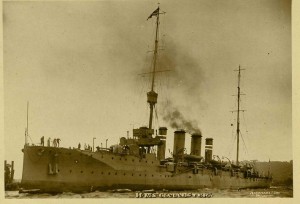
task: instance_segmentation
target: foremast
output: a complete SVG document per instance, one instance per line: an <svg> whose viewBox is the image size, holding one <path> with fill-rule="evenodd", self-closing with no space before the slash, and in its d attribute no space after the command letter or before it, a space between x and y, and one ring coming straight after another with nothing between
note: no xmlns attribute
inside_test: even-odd
<svg viewBox="0 0 300 204"><path fill-rule="evenodd" d="M147 102L148 102L150 106L149 125L149 129L152 129L153 116L153 112L156 102L157 104L157 100L158 94L154 91L155 83L155 76L157 63L158 47L158 41L159 35L158 37L159 31L159 14L160 8L158 7L148 18L148 19L152 17L152 16L156 16L157 17L156 22L156 26L155 43L154 48L153 63L152 76L151 89L152 90L147 93Z"/></svg>
<svg viewBox="0 0 300 204"><path fill-rule="evenodd" d="M136 139L133 144L138 146L138 152L133 153L145 158L145 154L152 153L155 151L154 146L157 146L157 160L161 160L165 158L166 139L167 131L167 127L159 127L158 131L154 136L153 121L153 113L157 99L158 95L155 91L155 80L157 69L158 54L159 38L159 14L163 14L166 12L160 13L160 8L158 7L155 11L151 13L147 20L153 16L156 16L156 26L155 39L153 59L151 70L152 77L151 78L151 88L147 95L147 102L149 103L150 107L149 123L149 127L141 127L137 129L133 129L133 138ZM127 145L131 143L131 141L127 141Z"/></svg>

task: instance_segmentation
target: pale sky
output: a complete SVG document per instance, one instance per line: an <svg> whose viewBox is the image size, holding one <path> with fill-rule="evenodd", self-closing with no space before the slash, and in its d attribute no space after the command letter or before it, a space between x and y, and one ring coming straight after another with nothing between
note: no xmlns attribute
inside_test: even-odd
<svg viewBox="0 0 300 204"><path fill-rule="evenodd" d="M147 17L157 8L157 1L131 1L52 2L3 2L4 82L4 113L5 159L16 162L16 177L21 178L22 152L26 122L26 105L29 100L29 133L33 143L38 143L41 136L61 139L61 145L65 147L74 147L81 143L92 144L92 138L96 137L96 146L108 140L109 145L117 143L119 138L125 136L133 128L148 124L148 106L146 102L146 93L149 89L149 77L138 75L150 71L154 39L155 17L146 21ZM208 137L214 138L214 154L225 156L235 160L235 115L229 111L236 109L236 99L233 95L237 94L237 72L232 71L242 66L241 89L243 93L241 107L246 110L241 116L241 132L244 139L240 139L240 159L268 161L288 161L292 159L292 114L291 35L291 2L284 0L214 0L166 1L162 0L159 7L167 13L161 17L160 32L160 55L158 69L172 71L160 73L157 78L156 89L159 101L157 105L158 120L154 121L155 129L158 125L168 127L167 148L172 150L174 129L163 118L166 106L172 110L179 110L187 121L195 121L203 134L203 140ZM190 148L190 135L186 134L186 146L189 154ZM170 156L167 149L166 156Z"/></svg>

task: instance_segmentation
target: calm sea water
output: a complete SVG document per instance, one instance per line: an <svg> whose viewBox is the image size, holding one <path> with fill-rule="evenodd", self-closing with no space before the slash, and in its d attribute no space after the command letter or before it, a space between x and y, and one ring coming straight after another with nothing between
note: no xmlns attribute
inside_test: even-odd
<svg viewBox="0 0 300 204"><path fill-rule="evenodd" d="M78 198L132 198L139 199L136 197L158 197L162 198L177 197L181 196L183 197L187 196L188 197L194 196L198 197L205 196L215 198L262 198L272 198L293 197L293 191L291 188L281 187L272 187L268 189L254 189L232 190L206 189L200 189L196 191L159 191L133 192L135 191L127 192L118 192L108 191L102 192L98 191L87 193L75 194L77 193L66 192L59 194L55 194L55 195L43 193L44 194L36 194L20 193L17 191L5 191L5 198L10 199L32 199L39 198L37 199L46 198Z"/></svg>

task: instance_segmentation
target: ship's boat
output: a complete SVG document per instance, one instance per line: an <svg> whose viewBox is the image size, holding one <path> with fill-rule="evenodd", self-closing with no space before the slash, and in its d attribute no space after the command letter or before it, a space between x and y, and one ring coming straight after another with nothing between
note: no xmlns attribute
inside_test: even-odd
<svg viewBox="0 0 300 204"><path fill-rule="evenodd" d="M186 130L176 130L174 133L174 140L172 158L165 158L167 129L166 127L162 127L158 128L158 133L152 128L153 112L154 107L157 102L158 95L154 89L156 66L156 62L158 51L158 35L159 17L162 13L159 7L148 17L156 17L156 37L154 45L154 50L152 80L151 90L147 94L147 101L150 107L149 126L133 129L132 137L121 137L119 143L108 148L97 147L95 151L90 148L82 150L80 146L77 148L67 148L47 146L42 145L36 146L29 145L26 141L22 151L24 155L23 164L23 171L21 184L23 189L39 189L39 192L54 192L71 191L76 192L115 189L146 190L148 189L182 190L208 188L218 188L222 189L233 188L237 189L246 188L269 188L271 181L270 176L263 177L253 171L253 168L243 168L238 162L238 156L236 165L218 160L213 159L213 138L206 138L205 143L205 155L201 156L202 134L197 132L192 134L190 155L185 153L185 144ZM25 137L25 139L28 135L28 128Z"/></svg>

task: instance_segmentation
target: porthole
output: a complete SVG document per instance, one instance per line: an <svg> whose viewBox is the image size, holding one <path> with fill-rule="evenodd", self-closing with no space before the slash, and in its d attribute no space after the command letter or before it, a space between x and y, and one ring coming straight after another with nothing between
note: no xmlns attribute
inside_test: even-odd
<svg viewBox="0 0 300 204"><path fill-rule="evenodd" d="M91 173L92 174L94 174L93 170Z"/></svg>
<svg viewBox="0 0 300 204"><path fill-rule="evenodd" d="M117 172L114 174L117 175Z"/></svg>
<svg viewBox="0 0 300 204"><path fill-rule="evenodd" d="M108 175L110 175L110 172L108 172Z"/></svg>
<svg viewBox="0 0 300 204"><path fill-rule="evenodd" d="M126 174L127 173L124 173L124 177Z"/></svg>
<svg viewBox="0 0 300 204"><path fill-rule="evenodd" d="M105 173L101 172L102 175Z"/></svg>
<svg viewBox="0 0 300 204"><path fill-rule="evenodd" d="M141 174L138 175L141 176Z"/></svg>
<svg viewBox="0 0 300 204"><path fill-rule="evenodd" d="M83 171L80 172L83 173Z"/></svg>
<svg viewBox="0 0 300 204"><path fill-rule="evenodd" d="M114 158L115 157L112 157L112 161Z"/></svg>
<svg viewBox="0 0 300 204"><path fill-rule="evenodd" d="M72 173L72 170L71 170L68 172Z"/></svg>

